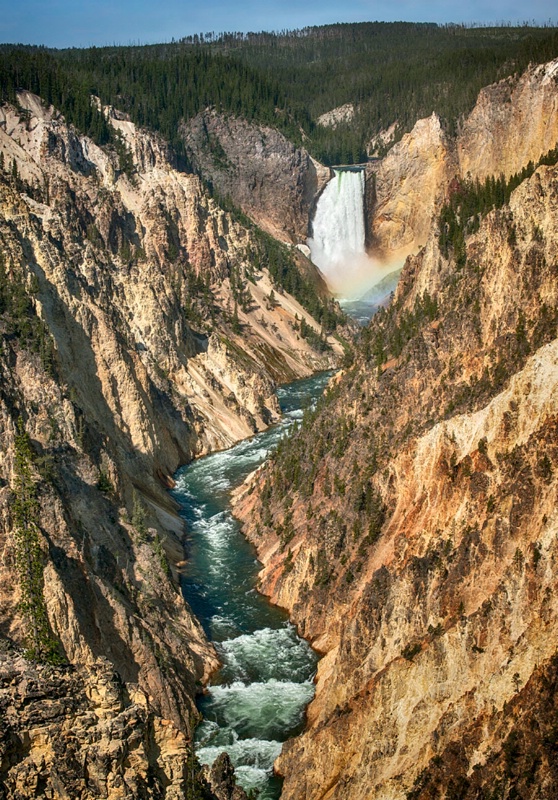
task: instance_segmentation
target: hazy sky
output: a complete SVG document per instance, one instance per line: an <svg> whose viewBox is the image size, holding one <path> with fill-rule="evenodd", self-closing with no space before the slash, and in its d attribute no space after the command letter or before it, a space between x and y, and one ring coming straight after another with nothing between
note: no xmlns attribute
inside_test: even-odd
<svg viewBox="0 0 558 800"><path fill-rule="evenodd" d="M41 44L56 47L159 42L201 32L277 30L338 22L384 20L451 22L545 22L558 19L557 0L531 0L527 3L517 0L473 0L459 5L445 0L324 0L165 0L18 0L0 0L0 42L15 42Z"/></svg>

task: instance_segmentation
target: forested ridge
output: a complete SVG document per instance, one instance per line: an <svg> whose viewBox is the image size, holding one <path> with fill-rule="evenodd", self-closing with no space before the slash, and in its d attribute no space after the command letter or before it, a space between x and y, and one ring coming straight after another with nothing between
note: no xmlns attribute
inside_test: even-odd
<svg viewBox="0 0 558 800"><path fill-rule="evenodd" d="M60 109L72 124L105 144L111 136L101 114L89 104L91 93L129 114L134 122L162 132L181 155L180 124L208 106L278 128L292 141L303 145L325 164L360 162L366 158L366 146L373 136L397 122L396 138L412 127L416 120L436 111L451 131L461 116L472 108L480 88L498 79L524 70L529 63L542 63L558 55L558 30L550 27L507 27L483 28L412 23L371 23L322 26L278 33L211 33L157 45L58 50L4 44L0 49L0 90L3 98L13 100L17 88L29 89ZM355 104L355 118L332 129L316 123L321 114L346 103Z"/></svg>
<svg viewBox="0 0 558 800"><path fill-rule="evenodd" d="M558 32L551 28L510 27L472 28L456 25L441 26L429 23L370 23L328 25L279 34L224 35L212 46L222 52L233 54L278 80L293 106L302 105L307 109L313 122L310 132L311 142L305 144L317 158L325 163L352 163L365 160L367 143L370 138L393 123L398 122L398 136L411 129L416 121L436 111L450 128L454 128L459 116L471 110L481 88L501 78L524 70L530 62L542 63L558 55ZM314 124L321 114L347 103L355 104L355 118L333 130Z"/></svg>

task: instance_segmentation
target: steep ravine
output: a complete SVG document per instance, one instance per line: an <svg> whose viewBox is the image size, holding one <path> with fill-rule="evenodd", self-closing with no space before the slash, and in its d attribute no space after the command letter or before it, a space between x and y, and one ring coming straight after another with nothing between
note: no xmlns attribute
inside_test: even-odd
<svg viewBox="0 0 558 800"><path fill-rule="evenodd" d="M238 495L236 509L264 565L260 578L262 591L289 612L303 634L325 655L319 665L316 696L309 709L307 731L285 748L276 765L285 778L283 798L418 798L493 797L552 798L555 793L553 757L557 719L554 675L558 621L556 591L558 460L558 344L557 340L558 168L541 167L513 193L509 205L484 217L477 233L466 239L466 264L460 266L440 253L436 224L423 251L407 261L392 308L373 320L354 362L289 445Z"/></svg>
<svg viewBox="0 0 558 800"><path fill-rule="evenodd" d="M198 705L204 719L196 731L197 755L203 763L211 764L220 753L227 752L234 764L238 781L248 790L258 790L260 800L271 800L280 796L280 783L272 773L273 762L281 750L281 743L302 729L305 708L312 696L316 657L306 642L300 639L284 613L273 606L255 590L259 566L252 547L244 538L230 510L230 492L265 460L291 426L302 418L303 409L319 397L328 381L329 373L321 374L280 387L278 394L283 414L281 423L229 449L196 460L179 471L173 495L178 501L188 529L188 563L184 571L182 585L185 596L218 652L222 667L213 677Z"/></svg>
<svg viewBox="0 0 558 800"><path fill-rule="evenodd" d="M20 107L3 106L0 112L0 437L0 638L7 643L2 654L2 721L0 729L0 783L6 798L26 798L45 792L56 798L79 791L83 797L96 796L98 786L88 765L58 774L53 766L71 736L77 751L101 740L94 717L111 720L105 733L113 742L115 762L103 761L102 775L107 797L137 797L180 796L185 778L170 752L185 753L196 712L193 698L217 662L214 651L179 593L175 579L183 561L182 524L167 493L175 468L199 454L221 448L262 429L279 416L275 385L335 363L343 348L336 337L318 350L300 332L302 319L318 340L320 327L297 300L272 281L268 268L272 243L222 209L207 194L198 178L178 171L164 140L138 129L110 109L106 111L121 134L126 159L78 134L51 108L46 110L36 96L20 93ZM18 486L29 485L36 543L31 564L43 573L45 610L58 658L69 663L85 693L78 696L63 667L49 667L59 701L49 711L51 723L45 731L44 715L18 716L17 686L26 686L28 668L18 656L30 630L30 616L24 612L27 587L20 568ZM118 673L108 709L96 704L98 670ZM272 255L289 269L296 268L287 249L275 249ZM30 667L37 697L48 691ZM336 314L324 293L323 306ZM93 714L84 726L78 719Z"/></svg>

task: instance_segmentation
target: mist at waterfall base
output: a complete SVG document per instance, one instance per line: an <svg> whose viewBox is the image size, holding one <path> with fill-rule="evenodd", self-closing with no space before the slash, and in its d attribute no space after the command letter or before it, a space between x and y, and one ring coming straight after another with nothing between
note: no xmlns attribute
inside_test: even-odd
<svg viewBox="0 0 558 800"><path fill-rule="evenodd" d="M365 249L365 231L364 208L365 174L363 169L354 168L334 169L334 174L319 198L312 222L312 236L308 241L312 261L322 272L334 294L348 303L359 301L363 307L373 305L361 300L371 289L400 267L399 263L384 263L369 256Z"/></svg>
<svg viewBox="0 0 558 800"><path fill-rule="evenodd" d="M201 763L211 764L222 751L227 751L235 768L238 782L247 790L258 789L258 800L276 800L280 795L281 781L273 775L273 764L281 750L282 742L303 730L305 707L314 695L313 679L318 659L307 643L299 637L283 611L274 607L255 590L260 566L252 547L244 538L230 510L230 494L274 449L288 428L303 416L303 408L313 403L322 392L329 378L328 372L280 388L277 392L283 414L280 424L226 450L198 459L178 471L173 495L180 505L189 535L187 550L188 562L182 582L184 596L217 649L222 666L198 704L204 719L196 730L196 752Z"/></svg>

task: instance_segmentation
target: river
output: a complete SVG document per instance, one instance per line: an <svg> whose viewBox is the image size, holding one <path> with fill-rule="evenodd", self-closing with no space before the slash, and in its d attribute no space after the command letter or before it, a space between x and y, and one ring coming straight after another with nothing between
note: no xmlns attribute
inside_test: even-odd
<svg viewBox="0 0 558 800"><path fill-rule="evenodd" d="M317 399L323 391L331 373L322 374L281 387L277 390L283 416L279 424L229 449L199 459L179 470L173 495L180 505L188 530L188 564L182 583L183 593L217 650L223 666L198 704L204 718L196 732L196 750L200 762L211 764L224 749L228 752L235 767L238 781L246 790L257 789L259 800L276 800L281 794L281 781L272 774L272 766L285 740L301 731L306 707L314 693L313 679L318 659L307 643L299 637L284 612L274 607L255 590L259 566L253 548L243 537L230 509L230 494L267 456L292 424L302 417L304 407Z"/></svg>

